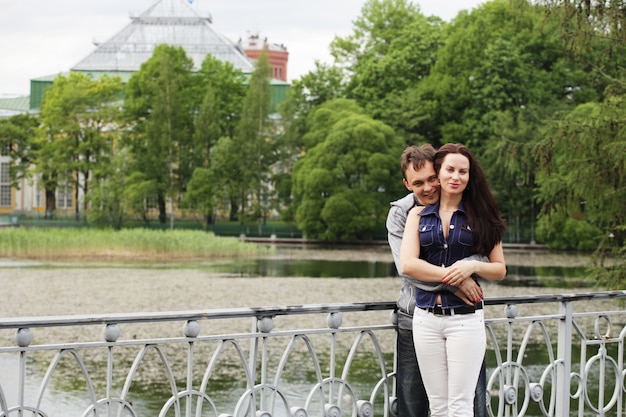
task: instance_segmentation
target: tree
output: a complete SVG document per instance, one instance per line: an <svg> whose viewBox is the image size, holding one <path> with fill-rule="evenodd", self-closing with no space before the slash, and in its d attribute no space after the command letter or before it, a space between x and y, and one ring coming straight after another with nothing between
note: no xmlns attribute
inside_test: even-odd
<svg viewBox="0 0 626 417"><path fill-rule="evenodd" d="M579 78L580 73L574 62L568 61L564 53L562 40L554 30L554 23L545 19L543 8L531 5L524 0L493 0L476 9L472 13L462 12L446 28L446 43L439 51L431 75L425 84L431 87L424 90L422 96L435 101L440 118L439 127L439 139L441 143L462 141L477 154L482 155L488 138L494 133L491 125L501 112L510 112L515 120L517 113L531 111L539 106L542 112L560 110L556 103L573 107L572 100L566 97L566 88L574 84L580 88L571 93L574 99L579 95L583 96L587 81Z"/></svg>
<svg viewBox="0 0 626 417"><path fill-rule="evenodd" d="M14 187L19 188L19 181L24 178L28 177L32 168L32 163L36 156L37 149L36 135L39 122L38 118L29 114L20 114L4 119L0 119L0 146L2 146L3 154L10 156L12 163L9 169L12 185Z"/></svg>
<svg viewBox="0 0 626 417"><path fill-rule="evenodd" d="M126 147L115 151L110 159L110 164L99 166L97 171L94 174L95 183L87 197L89 203L89 207L86 211L86 215L87 221L91 224L112 227L117 230L121 229L126 218L130 210L130 206L126 184L127 179L130 175L131 157L129 150Z"/></svg>
<svg viewBox="0 0 626 417"><path fill-rule="evenodd" d="M197 95L199 99L198 110L194 115L193 122L194 126L193 149L189 154L194 159L185 165L192 171L197 167L208 167L211 151L219 139L224 136L233 137L240 119L242 104L245 94L244 76L240 70L236 70L231 63L218 60L211 55L207 55L199 71L194 76L194 88L198 90Z"/></svg>
<svg viewBox="0 0 626 417"><path fill-rule="evenodd" d="M322 104L333 99L345 97L346 91L344 76L340 68L336 66L330 66L316 61L314 70L309 72L293 82L289 90L287 99L283 104L280 110L284 132L282 136L286 147L295 154L299 154L304 145L301 140L306 132L306 121L309 115Z"/></svg>
<svg viewBox="0 0 626 417"><path fill-rule="evenodd" d="M156 47L152 57L142 65L139 71L131 76L126 89L125 111L129 119L134 121L126 139L134 158L135 167L131 170L145 174L146 180L155 185L156 196L154 195L159 212L159 221L165 224L167 217L166 203L169 203L170 221L173 227L173 210L174 202L182 194L191 174L186 168L192 147L194 98L192 86L193 61L188 57L182 47L175 47L163 44Z"/></svg>
<svg viewBox="0 0 626 417"><path fill-rule="evenodd" d="M537 211L534 200L535 184L535 160L531 145L550 119L573 108L578 104L597 97L592 78L584 71L584 67L567 56L557 23L546 17L544 8L522 0L492 0L469 13L463 11L444 29L445 44L438 50L435 63L429 75L406 95L409 100L404 105L398 104L398 114L412 116L404 121L411 131L420 132L418 138L438 146L443 143L461 142L469 146L484 166L500 208L516 238L533 240L532 229ZM522 228L531 229L530 236L522 233Z"/></svg>
<svg viewBox="0 0 626 417"><path fill-rule="evenodd" d="M137 171L133 171L125 178L123 188L123 197L127 204L128 214L137 214L147 226L150 221L149 212L153 205L154 200L159 191L159 185L156 180L152 179L145 173Z"/></svg>
<svg viewBox="0 0 626 417"><path fill-rule="evenodd" d="M270 104L271 100L270 81L271 68L267 54L264 50L260 55L255 65L255 69L249 80L246 95L244 100L241 119L239 123L235 140L239 147L238 154L245 155L245 159L241 161L240 194L241 221L263 219L263 222L267 218L269 209L268 205L271 184L270 182L271 168L276 160L273 127L270 120Z"/></svg>
<svg viewBox="0 0 626 417"><path fill-rule="evenodd" d="M205 219L205 223L207 227L214 223L214 219L218 200L217 184L218 184L214 171L206 168L196 168L189 183L187 191L181 203L181 207L190 207L200 211Z"/></svg>
<svg viewBox="0 0 626 417"><path fill-rule="evenodd" d="M284 221L294 221L294 215L291 191L293 166L300 156L306 150L303 138L307 132L307 126L306 122L310 114L322 104L333 99L345 96L345 85L341 69L336 66L330 66L316 61L314 70L309 72L293 82L289 90L287 99L281 107L281 128L276 136L277 162L274 168L273 178L276 194L276 207Z"/></svg>
<svg viewBox="0 0 626 417"><path fill-rule="evenodd" d="M626 58L623 53L623 46L626 39L626 29L624 25L624 1L600 0L534 0L538 4L544 6L547 13L553 20L559 24L559 32L565 43L565 50L575 59L583 63L596 78L598 91L604 91L606 87L618 81L622 84Z"/></svg>
<svg viewBox="0 0 626 417"><path fill-rule="evenodd" d="M354 22L354 32L345 38L337 37L331 44L331 51L338 65L346 69L349 76L348 97L353 98L375 118L381 120L395 128L397 121L397 108L389 105L397 103L396 98L410 88L414 86L430 73L437 51L442 44L442 21L436 17L427 18L421 13L419 7L406 0L369 0L362 8L361 15Z"/></svg>
<svg viewBox="0 0 626 417"><path fill-rule="evenodd" d="M218 200L222 200L227 202L229 211L229 221L236 221L239 210L241 187L241 179L243 175L243 166L248 162L241 157L242 153L239 143L235 139L228 137L222 137L218 141L211 154L210 163L210 169L216 182L215 191L216 191Z"/></svg>
<svg viewBox="0 0 626 417"><path fill-rule="evenodd" d="M626 263L623 256L626 243L626 161L626 122L626 97L622 94L610 96L602 103L587 103L579 106L561 120L555 121L536 145L539 173L537 178L540 200L543 204L542 215L547 218L556 216L588 223L603 232L597 237L597 266L604 280L602 284L612 287L620 287L626 280ZM620 260L616 265L604 264L607 249ZM579 228L574 222L570 225Z"/></svg>
<svg viewBox="0 0 626 417"><path fill-rule="evenodd" d="M40 112L41 127L39 131L35 163L36 171L40 174L46 194L47 214L56 210L55 191L59 186L75 192L75 212L80 213L80 189L86 197L89 192L90 176L99 166L108 164L117 134L117 129L120 115L119 102L122 89L122 83L119 77L102 76L98 81L82 73L71 72L68 77L59 74L53 84L45 93Z"/></svg>
<svg viewBox="0 0 626 417"><path fill-rule="evenodd" d="M361 239L371 239L375 230L384 222L389 202L402 192L397 160L403 148L402 140L396 136L391 128L365 114L352 100L337 99L324 104L310 115L309 150L295 165L293 177L293 190L296 224L307 238L315 238L333 241Z"/></svg>
<svg viewBox="0 0 626 417"><path fill-rule="evenodd" d="M563 40L562 49L574 64L554 66L566 76L562 96L577 107L553 112L551 118L544 118L546 126L539 130L530 144L511 143L503 149L523 152L536 162L538 200L543 203L539 221L549 245L562 247L569 240L569 248L578 248L582 241L594 241L589 237L595 235L596 254L592 270L597 274L599 283L610 288L622 288L626 278L626 228L624 218L624 207L626 203L625 154L624 129L625 91L623 43L626 37L622 2L577 0L572 1L546 0L535 2L543 6L553 34ZM582 69L588 80L580 76ZM606 263L607 255L614 258Z"/></svg>
<svg viewBox="0 0 626 417"><path fill-rule="evenodd" d="M193 114L193 138L189 149L181 154L181 167L185 169L184 177L189 178L187 183L183 185L184 193L181 203L181 207L194 210L200 210L203 214L208 225L213 222L218 201L217 180L221 174L211 166L212 155L219 140L224 137L233 137L241 116L242 101L245 95L244 77L241 71L235 69L231 63L219 60L207 54L198 73L194 75L194 88L199 99L196 105L198 110Z"/></svg>

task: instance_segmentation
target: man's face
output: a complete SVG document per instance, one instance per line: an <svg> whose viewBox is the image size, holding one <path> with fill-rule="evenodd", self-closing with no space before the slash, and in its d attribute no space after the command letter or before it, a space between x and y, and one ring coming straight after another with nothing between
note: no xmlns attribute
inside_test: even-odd
<svg viewBox="0 0 626 417"><path fill-rule="evenodd" d="M408 190L414 193L414 194L421 204L426 205L434 204L439 198L439 184L432 162L427 161L421 169L417 170L411 165L407 168L403 182Z"/></svg>

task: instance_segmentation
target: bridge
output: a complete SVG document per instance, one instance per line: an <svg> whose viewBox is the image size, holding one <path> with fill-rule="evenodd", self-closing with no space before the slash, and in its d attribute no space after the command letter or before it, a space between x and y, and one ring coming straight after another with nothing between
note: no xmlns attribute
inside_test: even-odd
<svg viewBox="0 0 626 417"><path fill-rule="evenodd" d="M328 304L120 314L0 318L0 416L143 416L287 417L396 416L395 383L395 301L351 304ZM611 416L624 414L624 341L626 312L622 308L626 291L544 295L485 299L488 379L487 394L488 411L491 416Z"/></svg>

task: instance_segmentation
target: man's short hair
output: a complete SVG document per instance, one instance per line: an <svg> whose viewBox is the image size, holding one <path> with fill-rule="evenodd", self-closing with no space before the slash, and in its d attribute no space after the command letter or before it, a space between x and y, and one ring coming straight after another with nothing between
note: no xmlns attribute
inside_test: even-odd
<svg viewBox="0 0 626 417"><path fill-rule="evenodd" d="M424 167L425 163L428 161L433 162L436 151L435 148L429 144L425 144L418 146L410 146L405 149L401 157L401 169L404 180L406 178L405 173L409 166L413 166L416 171Z"/></svg>

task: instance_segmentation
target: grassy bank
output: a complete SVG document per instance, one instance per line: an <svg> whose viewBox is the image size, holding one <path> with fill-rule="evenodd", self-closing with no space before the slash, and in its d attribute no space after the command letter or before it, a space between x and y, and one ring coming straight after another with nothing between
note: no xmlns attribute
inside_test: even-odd
<svg viewBox="0 0 626 417"><path fill-rule="evenodd" d="M30 259L183 259L233 257L254 255L265 250L257 245L243 242L236 238L218 237L211 233L200 231L167 230L163 231L140 229L126 229L121 231L71 228L64 229L5 228L0 230L0 257Z"/></svg>

